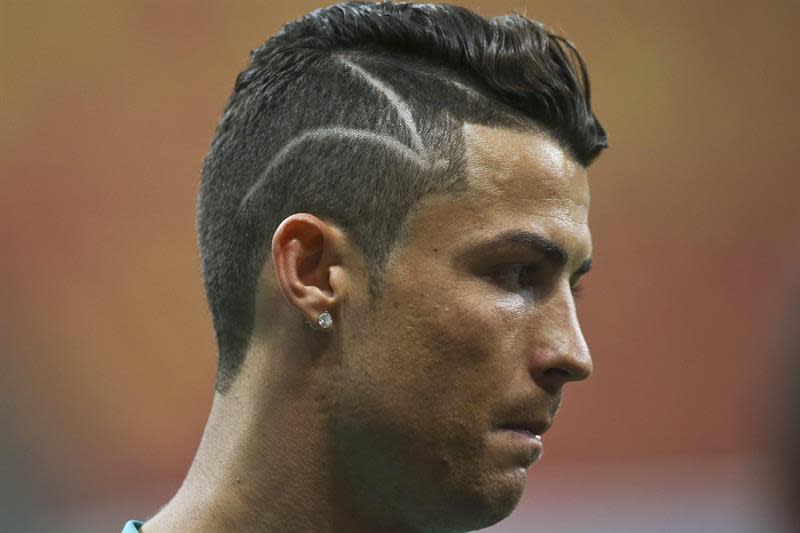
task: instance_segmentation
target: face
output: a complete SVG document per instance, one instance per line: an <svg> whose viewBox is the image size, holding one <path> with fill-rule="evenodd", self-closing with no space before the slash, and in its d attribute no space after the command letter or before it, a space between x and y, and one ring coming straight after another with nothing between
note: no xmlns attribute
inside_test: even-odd
<svg viewBox="0 0 800 533"><path fill-rule="evenodd" d="M577 320L573 290L590 265L591 245L588 223L589 194L586 171L547 136L465 124L469 192L428 197L406 221L406 240L395 249L386 269L381 300L370 310L363 295L354 297L340 320L340 364L333 421L340 453L363 494L381 512L404 517L407 522L448 530L484 528L510 514L523 494L528 469L540 453L540 444L522 431L503 429L512 427L542 434L553 421L565 383L587 378L591 371L591 359Z"/></svg>

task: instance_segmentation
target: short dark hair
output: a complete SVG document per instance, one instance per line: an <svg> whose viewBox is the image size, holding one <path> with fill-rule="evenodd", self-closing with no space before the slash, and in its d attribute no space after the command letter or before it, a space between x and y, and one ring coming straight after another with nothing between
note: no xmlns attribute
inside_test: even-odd
<svg viewBox="0 0 800 533"><path fill-rule="evenodd" d="M371 300L380 298L381 273L391 250L397 245L402 224L417 202L430 193L466 190L461 126L465 122L547 132L584 167L608 144L606 134L591 110L589 82L583 59L568 41L547 31L541 24L516 14L486 19L463 7L438 4L344 3L320 9L284 26L281 31L252 52L250 64L239 74L204 164L198 201L198 230L204 282L219 349L217 391L227 390L241 365L252 333L257 278L268 256L272 235L282 220L296 212L308 212L338 225L362 250L368 271L368 287Z"/></svg>

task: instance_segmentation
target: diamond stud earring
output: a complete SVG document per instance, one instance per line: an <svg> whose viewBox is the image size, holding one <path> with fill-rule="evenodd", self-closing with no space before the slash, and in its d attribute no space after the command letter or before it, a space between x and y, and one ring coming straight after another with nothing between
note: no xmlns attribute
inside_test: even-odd
<svg viewBox="0 0 800 533"><path fill-rule="evenodd" d="M316 324L307 321L306 323L313 329L328 329L333 326L333 321L332 317L328 311L325 311L319 315L316 320Z"/></svg>
<svg viewBox="0 0 800 533"><path fill-rule="evenodd" d="M325 311L319 315L317 319L317 322L321 328L326 329L330 328L333 324L333 320L332 317L328 311Z"/></svg>

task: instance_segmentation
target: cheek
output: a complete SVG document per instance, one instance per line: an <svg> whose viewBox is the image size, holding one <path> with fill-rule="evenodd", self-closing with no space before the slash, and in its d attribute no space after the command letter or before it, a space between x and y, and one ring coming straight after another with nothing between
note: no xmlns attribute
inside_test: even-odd
<svg viewBox="0 0 800 533"><path fill-rule="evenodd" d="M395 356L409 364L401 370L403 390L411 391L420 402L446 407L446 411L484 410L497 401L497 397L516 371L513 350L521 315L519 302L491 300L479 292L460 289L435 293L432 288L423 299L420 294L414 305L399 306L401 330L388 346L396 346Z"/></svg>
<svg viewBox="0 0 800 533"><path fill-rule="evenodd" d="M342 334L346 343L341 346L343 369L337 381L354 412L364 423L368 419L379 425L390 419L397 431L438 431L449 427L452 433L470 430L477 431L487 424L489 412L496 406L521 365L517 348L525 303L518 295L503 296L489 290L482 281L458 280L448 285L435 281L446 277L413 273L413 280L394 283L374 310L363 309L343 326L352 330ZM452 271L446 275L453 280Z"/></svg>
<svg viewBox="0 0 800 533"><path fill-rule="evenodd" d="M488 491L483 475L496 469L488 445L492 411L502 401L519 366L512 350L515 326L520 322L519 305L488 298L478 292L462 290L445 291L429 285L386 298L375 313L365 313L343 327L355 327L351 335L343 335L349 342L341 347L341 373L332 381L337 392L332 418L342 455L354 470L363 471L365 478L386 480L385 486L400 485L427 501L435 501L444 493L450 494L447 504L459 494L471 501L464 493Z"/></svg>

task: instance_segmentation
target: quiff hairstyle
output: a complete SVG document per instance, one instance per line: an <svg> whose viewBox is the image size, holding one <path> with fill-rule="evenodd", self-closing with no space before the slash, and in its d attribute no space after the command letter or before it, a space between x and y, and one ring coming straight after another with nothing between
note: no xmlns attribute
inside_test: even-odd
<svg viewBox="0 0 800 533"><path fill-rule="evenodd" d="M381 273L392 250L402 239L402 225L419 200L433 193L457 193L467 189L461 128L464 122L548 133L578 162L587 167L607 144L606 134L591 110L589 82L583 60L570 42L547 31L541 24L516 14L488 19L462 7L438 4L344 3L317 10L291 23L252 52L250 64L239 74L204 164L198 200L198 234L203 278L217 339L219 358L216 388L221 392L228 390L245 356L253 327L257 278L269 254L272 235L282 220L293 213L308 212L338 226L361 248L367 268L370 300L375 303L381 296Z"/></svg>

